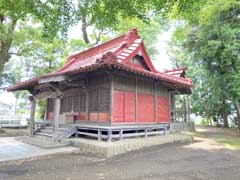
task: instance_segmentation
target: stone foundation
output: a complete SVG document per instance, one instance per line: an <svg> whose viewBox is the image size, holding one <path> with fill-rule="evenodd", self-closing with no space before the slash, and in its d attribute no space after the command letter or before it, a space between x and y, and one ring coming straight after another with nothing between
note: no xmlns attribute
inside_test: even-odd
<svg viewBox="0 0 240 180"><path fill-rule="evenodd" d="M192 142L192 137L191 135L181 134L167 134L164 136L154 136L146 138L141 138L125 139L121 141L110 142L112 143L107 142L92 140L80 138L69 139L71 145L80 148L80 152L85 153L90 153L97 154L102 156L109 157L120 154L126 153L130 151L140 150L141 149L146 147L164 144L168 143L181 142Z"/></svg>
<svg viewBox="0 0 240 180"><path fill-rule="evenodd" d="M193 132L195 131L195 127L194 122L177 122L175 123L170 123L170 132L173 133L177 133L183 131L188 131Z"/></svg>

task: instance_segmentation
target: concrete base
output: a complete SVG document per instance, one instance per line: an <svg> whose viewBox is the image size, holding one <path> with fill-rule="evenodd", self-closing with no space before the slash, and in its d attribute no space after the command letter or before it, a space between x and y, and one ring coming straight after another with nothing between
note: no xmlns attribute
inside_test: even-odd
<svg viewBox="0 0 240 180"><path fill-rule="evenodd" d="M173 133L177 133L183 131L188 131L193 132L195 131L195 127L194 122L177 122L173 123L174 122L170 123L170 132Z"/></svg>
<svg viewBox="0 0 240 180"><path fill-rule="evenodd" d="M49 139L51 138L46 139L37 137L36 136L32 137L25 136L23 137L19 137L15 139L25 143L36 146L42 148L47 149L51 149L55 148L64 147L69 145L69 143L65 142L64 143L60 142L55 142L51 140Z"/></svg>
<svg viewBox="0 0 240 180"><path fill-rule="evenodd" d="M159 145L168 143L179 142L192 142L192 138L193 139L191 135L181 134L167 134L164 136L154 136L146 138L141 138L125 139L121 141L111 142L107 142L92 140L79 138L69 139L70 145L80 148L80 152L87 153L92 153L104 156L109 157L120 154L126 153L130 151L138 150L149 146Z"/></svg>
<svg viewBox="0 0 240 180"><path fill-rule="evenodd" d="M14 137L9 137L7 138L0 138L0 163L12 163L16 164L17 161L21 162L27 160L32 160L47 156L59 154L66 154L77 153L79 152L78 148L67 146L69 147L62 147L50 149L45 149L27 144L15 139Z"/></svg>

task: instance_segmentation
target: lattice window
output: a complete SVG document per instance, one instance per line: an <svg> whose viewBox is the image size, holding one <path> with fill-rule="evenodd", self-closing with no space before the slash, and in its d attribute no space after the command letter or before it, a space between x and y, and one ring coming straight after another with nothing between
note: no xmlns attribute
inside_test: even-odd
<svg viewBox="0 0 240 180"><path fill-rule="evenodd" d="M99 89L98 92L98 110L101 112L107 112L109 111L110 95L110 90L108 89Z"/></svg>
<svg viewBox="0 0 240 180"><path fill-rule="evenodd" d="M67 97L63 97L61 101L61 113L68 112L72 112L73 108L73 101L74 97L73 96L69 96Z"/></svg>
<svg viewBox="0 0 240 180"><path fill-rule="evenodd" d="M61 113L67 112L67 98L65 97L61 99Z"/></svg>
<svg viewBox="0 0 240 180"><path fill-rule="evenodd" d="M89 111L92 112L97 112L98 110L98 91L96 90L93 90L89 91Z"/></svg>
<svg viewBox="0 0 240 180"><path fill-rule="evenodd" d="M67 99L66 112L72 112L73 102L73 96L68 96L70 97L66 97Z"/></svg>
<svg viewBox="0 0 240 180"><path fill-rule="evenodd" d="M109 110L110 96L110 92L109 88L101 88L93 91L89 91L89 111L92 112L108 112Z"/></svg>
<svg viewBox="0 0 240 180"><path fill-rule="evenodd" d="M81 94L80 97L80 112L85 112L86 110L86 94Z"/></svg>
<svg viewBox="0 0 240 180"><path fill-rule="evenodd" d="M72 96L73 100L73 112L80 112L80 104L81 98L80 100L80 95L74 95L76 96Z"/></svg>

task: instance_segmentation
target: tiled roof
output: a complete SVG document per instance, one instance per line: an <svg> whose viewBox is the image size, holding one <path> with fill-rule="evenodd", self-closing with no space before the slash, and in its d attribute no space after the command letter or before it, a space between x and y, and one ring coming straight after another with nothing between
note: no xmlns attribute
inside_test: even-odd
<svg viewBox="0 0 240 180"><path fill-rule="evenodd" d="M45 75L40 76L17 84L8 88L9 91L13 91L23 89L32 86L37 85L39 80L43 78L66 74L75 74L83 72L88 72L97 69L97 68L108 67L120 69L142 75L168 82L176 85L177 86L183 86L192 87L193 85L191 79L181 77L172 73L172 70L168 71L160 72L156 71L150 59L144 46L143 40L139 36L136 29L132 29L131 31L124 35L118 37L107 42L86 50L82 52L72 55L68 58L67 62L63 67L56 71L52 73ZM139 52L143 58L144 67L142 66L131 63L131 59ZM183 69L178 71L183 72Z"/></svg>
<svg viewBox="0 0 240 180"><path fill-rule="evenodd" d="M185 77L187 68L175 68L171 69L163 71L163 72L173 76L180 77Z"/></svg>

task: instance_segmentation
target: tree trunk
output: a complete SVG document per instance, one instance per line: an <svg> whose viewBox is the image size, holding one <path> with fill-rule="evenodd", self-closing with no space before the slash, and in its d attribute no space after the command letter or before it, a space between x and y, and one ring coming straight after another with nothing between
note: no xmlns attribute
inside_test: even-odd
<svg viewBox="0 0 240 180"><path fill-rule="evenodd" d="M9 58L10 58L9 53L10 48L12 43L13 37L13 33L15 29L17 22L17 20L12 20L12 22L8 32L7 33L4 37L5 38L0 39L0 45L1 43L0 50L0 85L2 82L2 75L4 68L5 63L8 62ZM1 25L3 25L3 21L1 21Z"/></svg>
<svg viewBox="0 0 240 180"><path fill-rule="evenodd" d="M239 128L240 130L240 107L239 102L237 99L235 102L235 106L237 113L238 129Z"/></svg>
<svg viewBox="0 0 240 180"><path fill-rule="evenodd" d="M86 17L84 16L82 16L82 27L81 27L83 35L83 38L86 44L89 44L90 43L87 32L87 28L86 30L87 26Z"/></svg>
<svg viewBox="0 0 240 180"><path fill-rule="evenodd" d="M226 97L224 93L223 92L222 98L221 102L222 100L222 108L221 106L222 110L221 115L222 115L223 121L223 126L224 128L228 128L229 127L228 124L228 115L227 108Z"/></svg>
<svg viewBox="0 0 240 180"><path fill-rule="evenodd" d="M222 114L223 120L223 126L224 128L228 128L228 121L227 117L228 115L226 111L225 110Z"/></svg>

